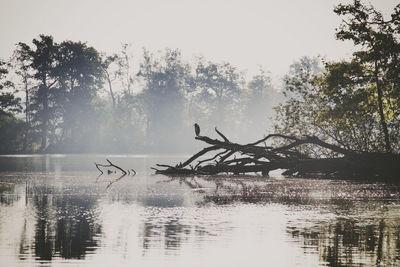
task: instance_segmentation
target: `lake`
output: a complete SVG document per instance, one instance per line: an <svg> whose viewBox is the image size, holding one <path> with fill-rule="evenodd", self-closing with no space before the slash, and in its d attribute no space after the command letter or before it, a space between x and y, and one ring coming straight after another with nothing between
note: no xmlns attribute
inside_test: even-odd
<svg viewBox="0 0 400 267"><path fill-rule="evenodd" d="M173 164L183 160L183 156L107 155L19 155L15 156L0 156L0 266L230 266L400 266L400 186L395 184L339 180L281 178L278 172L267 178L261 176L169 177L155 174L150 168L157 163ZM138 174L121 177L116 173L100 175L93 162L106 164L106 158L125 169L135 169Z"/></svg>

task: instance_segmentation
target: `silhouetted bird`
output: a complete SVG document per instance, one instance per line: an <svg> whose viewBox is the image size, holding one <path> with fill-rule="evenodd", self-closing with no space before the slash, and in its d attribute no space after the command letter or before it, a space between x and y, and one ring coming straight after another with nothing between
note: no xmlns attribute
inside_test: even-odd
<svg viewBox="0 0 400 267"><path fill-rule="evenodd" d="M196 123L194 124L195 132L196 136L199 136L200 132L200 128L198 124Z"/></svg>

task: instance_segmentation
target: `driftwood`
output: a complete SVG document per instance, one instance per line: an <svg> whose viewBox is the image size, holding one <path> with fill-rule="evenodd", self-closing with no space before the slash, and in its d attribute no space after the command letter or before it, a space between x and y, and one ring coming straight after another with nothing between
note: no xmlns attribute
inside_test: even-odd
<svg viewBox="0 0 400 267"><path fill-rule="evenodd" d="M108 174L116 173L118 171L120 171L123 176L128 175L132 175L132 176L136 175L136 171L133 169L128 169L126 170L112 163L110 160L106 159L106 160L108 163L107 165L105 164L94 163L96 167L100 172L101 173L100 175L104 174L104 172L100 167L106 168L107 175Z"/></svg>
<svg viewBox="0 0 400 267"><path fill-rule="evenodd" d="M128 169L126 170L122 168L117 165L113 164L110 160L106 159L107 163L109 164L104 164L94 163L96 167L100 172L100 175L97 177L96 182L98 182L99 178L106 172L108 175L113 174L119 174L119 176L110 180L109 183L106 188L107 190L113 183L117 182L127 175L134 176L136 175L136 171L133 169ZM104 172L103 170L104 167Z"/></svg>
<svg viewBox="0 0 400 267"><path fill-rule="evenodd" d="M247 144L240 144L232 142L218 130L214 129L221 139L215 139L205 136L196 135L194 138L209 145L185 161L174 166L162 164L158 164L154 169L157 174L174 175L214 175L222 173L235 174L260 173L267 176L270 171L278 169L285 169L283 175L295 177L336 177L364 179L374 177L385 179L397 179L400 175L400 155L396 154L376 153L364 153L350 150L325 142L314 136L297 137L278 134L271 134L255 142ZM298 148L305 144L330 152L331 157L311 157ZM272 139L280 139L284 145L273 147L265 144Z"/></svg>

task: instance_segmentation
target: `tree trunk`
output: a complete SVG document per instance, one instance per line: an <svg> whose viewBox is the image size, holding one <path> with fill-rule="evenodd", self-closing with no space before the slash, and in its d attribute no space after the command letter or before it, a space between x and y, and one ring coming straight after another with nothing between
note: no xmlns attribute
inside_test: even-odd
<svg viewBox="0 0 400 267"><path fill-rule="evenodd" d="M380 80L379 82L378 72L378 68L377 61L375 61L375 80L377 88L378 98L378 104L380 120L382 129L384 134L385 142L386 152L391 152L392 150L387 125L384 114L383 105L383 100L382 102L383 95Z"/></svg>
<svg viewBox="0 0 400 267"><path fill-rule="evenodd" d="M113 109L115 112L116 103L114 95L112 88L112 84L111 80L107 71L105 71L108 84L110 93L112 100L113 105Z"/></svg>
<svg viewBox="0 0 400 267"><path fill-rule="evenodd" d="M47 147L48 123L49 118L48 109L48 89L46 79L46 77L44 77L42 86L43 92L42 100L43 104L43 113L42 118L43 120L42 125L41 129L42 127L41 139L42 137L41 144L41 151L45 151L46 147Z"/></svg>
<svg viewBox="0 0 400 267"><path fill-rule="evenodd" d="M28 84L27 75L25 72L24 77L25 96L25 134L23 144L23 151L26 151L27 149L29 136L30 126L30 108L29 97Z"/></svg>
<svg viewBox="0 0 400 267"><path fill-rule="evenodd" d="M106 67L102 67L102 69L104 72L107 80L110 93L113 105L113 110L115 110L116 104L116 102L112 87L112 82L110 78L109 72L108 72Z"/></svg>

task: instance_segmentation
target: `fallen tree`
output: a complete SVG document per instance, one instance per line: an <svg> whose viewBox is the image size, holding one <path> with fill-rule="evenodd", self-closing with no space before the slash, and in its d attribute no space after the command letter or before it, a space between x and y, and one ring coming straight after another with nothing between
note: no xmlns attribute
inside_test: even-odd
<svg viewBox="0 0 400 267"><path fill-rule="evenodd" d="M240 144L232 142L222 133L214 128L220 139L212 139L207 136L199 135L200 130L196 128L196 139L209 145L188 159L173 166L159 163L154 169L157 174L174 175L214 175L222 173L235 174L260 173L267 176L270 171L278 169L285 169L283 175L297 177L338 177L363 179L372 177L386 179L397 179L400 172L400 155L391 153L367 153L349 150L323 141L314 136L295 137L278 134L271 134L255 142L247 144ZM313 146L318 149L327 151L330 157L323 156L313 157L306 153L300 148L305 145ZM274 146L267 146L266 142L272 139L281 139L280 145Z"/></svg>

